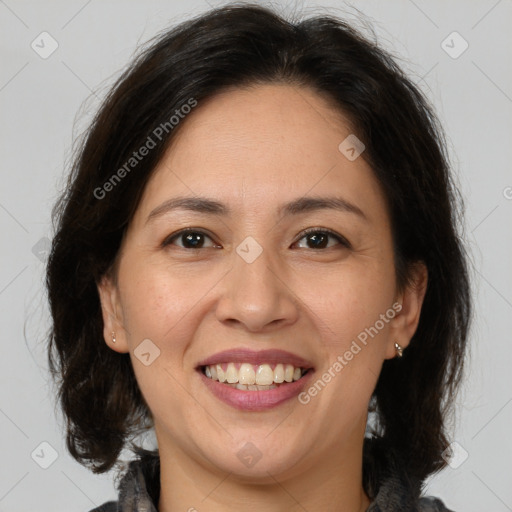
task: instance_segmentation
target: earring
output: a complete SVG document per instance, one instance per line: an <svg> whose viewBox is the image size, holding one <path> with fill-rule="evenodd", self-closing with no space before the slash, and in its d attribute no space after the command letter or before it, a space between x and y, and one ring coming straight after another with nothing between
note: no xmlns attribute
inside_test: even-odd
<svg viewBox="0 0 512 512"><path fill-rule="evenodd" d="M115 343L116 343L116 338L114 330L111 335L112 337L112 342Z"/></svg>
<svg viewBox="0 0 512 512"><path fill-rule="evenodd" d="M397 354L397 355L400 359L403 355L403 349L399 344L395 342L395 347Z"/></svg>

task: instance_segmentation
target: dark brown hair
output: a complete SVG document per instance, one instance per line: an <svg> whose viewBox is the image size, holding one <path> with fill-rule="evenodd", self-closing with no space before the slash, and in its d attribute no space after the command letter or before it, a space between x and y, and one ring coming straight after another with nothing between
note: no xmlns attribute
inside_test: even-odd
<svg viewBox="0 0 512 512"><path fill-rule="evenodd" d="M422 480L445 465L441 455L449 443L445 425L462 373L472 307L466 254L458 231L463 205L450 175L443 133L429 103L389 54L338 18L322 15L293 24L265 7L234 4L202 14L160 35L138 55L110 91L84 137L76 155L65 192L54 209L55 234L47 269L47 287L53 322L49 340L49 362L54 379L59 378L59 401L67 421L67 447L73 457L97 473L108 471L116 463L123 448L137 434L151 427L152 417L138 387L128 354L116 353L105 344L97 283L113 265L124 233L136 209L149 177L183 122L170 129L168 120L192 99L199 104L228 88L273 83L287 83L310 88L328 99L334 108L349 118L358 137L367 146L363 157L369 162L388 200L392 224L397 284L401 291L410 280L412 264L419 261L426 263L429 280L418 327L402 359L385 360L372 400L377 418L374 433L384 445L404 455L408 472ZM153 133L154 148L119 180L111 180ZM168 130L155 137L155 129L167 123Z"/></svg>

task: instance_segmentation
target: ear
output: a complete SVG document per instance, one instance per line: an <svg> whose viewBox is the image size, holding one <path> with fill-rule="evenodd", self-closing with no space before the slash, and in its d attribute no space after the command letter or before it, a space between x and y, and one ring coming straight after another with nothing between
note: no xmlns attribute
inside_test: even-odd
<svg viewBox="0 0 512 512"><path fill-rule="evenodd" d="M129 352L125 327L123 319L118 287L110 275L104 275L101 279L97 286L101 304L103 323L103 333L104 339L109 348L120 353L125 353ZM115 333L115 344L113 341L113 333Z"/></svg>
<svg viewBox="0 0 512 512"><path fill-rule="evenodd" d="M396 301L403 306L400 310L390 322L390 337L386 351L386 359L391 359L397 356L395 345L395 341L404 349L409 345L411 339L416 331L419 321L424 297L427 289L428 279L428 273L426 265L422 262L416 262L413 266L411 280L410 284L406 286L405 290L398 296Z"/></svg>

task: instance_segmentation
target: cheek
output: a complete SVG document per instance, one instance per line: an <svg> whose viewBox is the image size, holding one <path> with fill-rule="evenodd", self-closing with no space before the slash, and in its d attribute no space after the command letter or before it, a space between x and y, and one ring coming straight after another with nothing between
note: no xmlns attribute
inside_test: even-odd
<svg viewBox="0 0 512 512"><path fill-rule="evenodd" d="M197 280L189 279L186 273L171 272L167 269L153 264L149 261L137 261L126 258L119 272L119 281L122 285L121 291L124 325L126 329L132 364L138 385L154 417L159 419L168 418L169 423L175 422L178 427L184 421L183 398L189 395L183 391L184 374L185 357L195 326L194 308L205 292L204 285L200 286ZM179 422L171 411L181 410ZM149 358L144 362L144 353L150 353Z"/></svg>
<svg viewBox="0 0 512 512"><path fill-rule="evenodd" d="M180 339L175 336L181 325L187 324L187 315L201 299L207 289L204 280L195 279L187 273L169 269L161 265L153 265L151 261L139 262L127 260L126 264L120 273L120 278L124 323L133 342L142 336L163 342L169 338Z"/></svg>
<svg viewBox="0 0 512 512"><path fill-rule="evenodd" d="M347 344L367 328L373 325L392 306L395 290L394 269L383 260L378 264L359 261L344 265L324 275L320 273L315 279L296 285L302 289L302 294L308 307L315 313L313 317L318 319L328 345L344 350ZM379 323L379 330L386 331Z"/></svg>
<svg viewBox="0 0 512 512"><path fill-rule="evenodd" d="M337 417L341 423L348 422L355 417L364 417L367 411L368 402L375 387L384 359L390 322L396 316L393 308L394 282L392 278L378 279L379 274L349 272L343 276L342 286L333 284L321 295L311 301L312 318L316 318L317 331L321 331L321 341L319 345L324 355L325 365L318 371L315 388L312 392L322 395L317 405L329 408L333 417Z"/></svg>

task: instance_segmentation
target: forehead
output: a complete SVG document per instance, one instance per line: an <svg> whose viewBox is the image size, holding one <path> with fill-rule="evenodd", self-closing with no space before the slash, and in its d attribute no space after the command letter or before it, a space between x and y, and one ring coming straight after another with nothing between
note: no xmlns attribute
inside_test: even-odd
<svg viewBox="0 0 512 512"><path fill-rule="evenodd" d="M380 194L373 172L362 157L350 162L338 147L352 132L351 125L341 112L321 96L309 89L290 85L273 84L240 89L231 89L198 104L184 120L148 184L142 202L144 212L174 195L213 196L236 209L255 207L274 200L281 204L288 196L290 200L311 193L323 195L332 192L343 192L348 200L362 194L368 197Z"/></svg>
<svg viewBox="0 0 512 512"><path fill-rule="evenodd" d="M312 150L316 152L321 149L332 155L337 153L340 135L349 135L352 130L348 119L325 98L308 88L282 84L266 84L240 88L230 88L199 104L184 122L183 130L179 131L172 145L178 145L181 138L186 138L189 143L196 137L195 144L205 149L229 151L231 157L236 152L243 153L244 149L250 150L278 148L280 153L290 158Z"/></svg>

